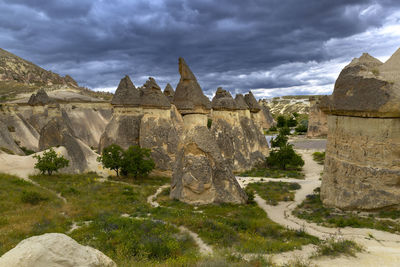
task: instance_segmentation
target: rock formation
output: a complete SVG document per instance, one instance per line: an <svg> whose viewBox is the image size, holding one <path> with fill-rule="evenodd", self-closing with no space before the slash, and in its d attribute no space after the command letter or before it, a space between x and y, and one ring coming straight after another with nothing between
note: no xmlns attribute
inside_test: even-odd
<svg viewBox="0 0 400 267"><path fill-rule="evenodd" d="M250 113L247 105L244 100L243 95L237 95L238 103L234 100L228 91L218 88L212 102L212 122L211 131L215 137L224 159L228 160L233 166L235 171L242 171L250 169L256 164L264 160L268 153L268 146L265 138L260 130L250 118Z"/></svg>
<svg viewBox="0 0 400 267"><path fill-rule="evenodd" d="M271 121L271 117L273 122L273 120L272 116L267 109L263 109L259 104L255 98L251 91L243 97L246 103L249 108L252 120L259 126L261 130L265 129L269 129L273 124L269 122Z"/></svg>
<svg viewBox="0 0 400 267"><path fill-rule="evenodd" d="M23 153L19 147L17 145L11 135L10 130L13 131L13 130L0 121L0 153L7 153L18 154L22 155Z"/></svg>
<svg viewBox="0 0 400 267"><path fill-rule="evenodd" d="M32 94L28 102L28 105L34 106L37 105L45 105L50 103L53 102L49 97L46 92L42 89L35 94Z"/></svg>
<svg viewBox="0 0 400 267"><path fill-rule="evenodd" d="M164 94L168 99L171 102L169 103L173 103L174 95L175 94L174 90L170 84L168 83L165 88L164 90Z"/></svg>
<svg viewBox="0 0 400 267"><path fill-rule="evenodd" d="M310 97L309 102L310 100L310 111L309 115L308 126L307 137L311 138L322 137L326 137L328 132L327 117L327 115L322 111L320 107L319 100L317 97Z"/></svg>
<svg viewBox="0 0 400 267"><path fill-rule="evenodd" d="M235 203L245 203L248 198L238 183L232 171L232 165L221 156L221 152L216 140L207 127L207 113L209 113L211 108L211 103L203 93L195 77L183 59L179 58L179 70L181 77L175 93L174 100L179 111L183 114L184 130L178 149L175 166L171 183L171 190L170 194L171 198L178 199L184 202L192 204L205 204L222 202Z"/></svg>
<svg viewBox="0 0 400 267"><path fill-rule="evenodd" d="M65 267L86 266L95 267L116 267L116 264L109 258L101 252L93 248L81 245L71 238L63 234L55 233L49 233L39 236L34 236L21 241L17 246L0 257L0 266L17 267L29 267L33 266L38 267L60 266Z"/></svg>
<svg viewBox="0 0 400 267"><path fill-rule="evenodd" d="M342 70L335 84L333 95L321 99L321 107L328 115L328 138L324 173L321 186L321 199L325 205L346 209L375 210L385 208L400 208L400 190L399 186L400 168L400 89L399 75L400 49L384 64L367 54L363 54L360 58L354 60Z"/></svg>
<svg viewBox="0 0 400 267"><path fill-rule="evenodd" d="M121 80L116 92L115 96L112 101L114 108L114 112L113 117L100 138L99 151L112 144L117 144L125 149L133 145L138 145L152 150L152 157L156 164L156 169L160 171L172 171L179 139L179 132L182 127L183 122L180 115L168 99L162 92L155 80L151 78L139 89L135 88L129 77L127 76Z"/></svg>

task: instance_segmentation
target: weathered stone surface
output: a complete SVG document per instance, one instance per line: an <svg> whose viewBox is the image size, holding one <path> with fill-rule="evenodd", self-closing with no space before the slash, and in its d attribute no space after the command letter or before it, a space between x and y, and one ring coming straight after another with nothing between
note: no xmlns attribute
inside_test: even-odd
<svg viewBox="0 0 400 267"><path fill-rule="evenodd" d="M168 83L165 88L164 91L164 95L167 97L171 104L172 103L173 103L174 96L175 92L171 85Z"/></svg>
<svg viewBox="0 0 400 267"><path fill-rule="evenodd" d="M249 108L249 107L246 102L244 96L242 94L238 94L235 96L235 100L237 108L237 109L242 110L248 110Z"/></svg>
<svg viewBox="0 0 400 267"><path fill-rule="evenodd" d="M101 252L93 248L87 246L83 246L79 244L74 240L66 235L57 233L50 233L39 236L31 237L22 241L14 248L3 255L0 259L0 266L17 267L29 267L33 266L38 267L47 267L51 266L56 267L74 267L78 266L97 267L116 267L116 264L109 258Z"/></svg>
<svg viewBox="0 0 400 267"><path fill-rule="evenodd" d="M140 104L140 92L134 85L129 77L130 76L125 76L120 82L111 102L112 105L134 106L139 106Z"/></svg>
<svg viewBox="0 0 400 267"><path fill-rule="evenodd" d="M399 185L400 173L400 118L369 118L342 116L328 115L328 138L324 173L321 186L321 199L325 205L337 207L343 209L355 209L370 210L384 208L400 208L400 189Z"/></svg>
<svg viewBox="0 0 400 267"><path fill-rule="evenodd" d="M219 87L216 92L211 104L213 110L237 110L237 108L235 100L234 100L229 92L220 87Z"/></svg>
<svg viewBox="0 0 400 267"><path fill-rule="evenodd" d="M171 105L167 97L162 93L161 89L156 82L153 77L149 77L149 78L141 89L140 106L147 108L169 109L171 108Z"/></svg>
<svg viewBox="0 0 400 267"><path fill-rule="evenodd" d="M261 108L256 99L251 91L249 91L249 93L244 96L245 101L249 108L252 113L256 113L260 111L261 109Z"/></svg>
<svg viewBox="0 0 400 267"><path fill-rule="evenodd" d="M333 95L322 99L324 111L328 112L328 137L324 173L321 186L321 198L324 204L345 209L370 210L393 208L400 209L400 190L399 186L400 172L400 117L399 106L400 88L396 81L389 81L379 71L381 67L392 77L396 77L397 65L392 62L382 64L365 53L361 58L353 60L341 73L335 85ZM398 55L394 55L391 59L395 61ZM389 68L383 66L393 66L393 69Z"/></svg>
<svg viewBox="0 0 400 267"><path fill-rule="evenodd" d="M277 124L272 115L270 111L269 107L263 105L259 105L261 106L261 110L265 119L265 124L263 124L263 128L268 129L273 126L277 126L275 125Z"/></svg>
<svg viewBox="0 0 400 267"><path fill-rule="evenodd" d="M28 104L32 106L39 105L45 105L55 101L50 99L46 92L42 89L40 89L36 94L32 94L28 102Z"/></svg>
<svg viewBox="0 0 400 267"><path fill-rule="evenodd" d="M388 76L394 77L394 72L387 70L393 63L388 61L388 65L384 64L367 54L363 54L360 58L354 60L342 70L335 84L334 92L331 97L322 98L320 106L326 113L340 115L368 117L400 117L400 94L398 93L400 89L400 84L385 78L383 73L392 73ZM384 70L381 76L380 69ZM396 61L396 56L392 61Z"/></svg>
<svg viewBox="0 0 400 267"><path fill-rule="evenodd" d="M319 100L315 97L310 97L310 111L309 115L308 126L307 137L311 138L322 137L326 137L328 133L327 115L320 109L319 104Z"/></svg>
<svg viewBox="0 0 400 267"><path fill-rule="evenodd" d="M184 115L184 120L190 121L192 126L186 129L182 142L179 147L171 185L171 198L178 199L184 202L197 205L215 203L245 203L248 197L241 188L232 172L231 165L221 157L221 153L213 135L209 131L206 126L202 125L206 120L206 116L201 114ZM201 122L197 125L192 123L195 121ZM185 127L189 126L185 121ZM191 116L191 118L186 118L186 116Z"/></svg>
<svg viewBox="0 0 400 267"><path fill-rule="evenodd" d="M179 72L181 76L179 83L178 83L174 97L174 104L182 115L186 114L197 113L208 113L211 108L211 104L209 99L204 95L202 89L198 83L196 78L190 69L187 65L183 58L179 58Z"/></svg>
<svg viewBox="0 0 400 267"><path fill-rule="evenodd" d="M70 166L64 171L71 172L84 172L88 165L85 152L82 146L80 141L76 138L70 122L67 116L64 111L62 116L53 118L40 130L39 149L41 151L52 147L63 146L67 149L70 159Z"/></svg>
<svg viewBox="0 0 400 267"><path fill-rule="evenodd" d="M22 155L23 153L19 147L17 146L12 137L10 131L10 130L0 119L0 153L4 153L11 152L15 154L19 154Z"/></svg>

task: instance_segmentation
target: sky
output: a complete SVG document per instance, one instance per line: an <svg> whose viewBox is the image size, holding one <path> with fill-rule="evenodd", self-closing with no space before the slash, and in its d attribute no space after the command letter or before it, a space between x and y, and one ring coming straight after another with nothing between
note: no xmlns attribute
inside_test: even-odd
<svg viewBox="0 0 400 267"><path fill-rule="evenodd" d="M63 75L69 74L82 86L101 91L115 91L120 79L128 74L136 86L141 86L151 75L163 89L168 82L175 88L179 81L178 58L183 56L197 78L206 95L212 97L217 87L221 86L234 94L251 90L258 99L284 95L331 94L336 79L342 68L365 51L385 62L400 46L400 0L192 0L0 0L0 47L7 50L44 68Z"/></svg>

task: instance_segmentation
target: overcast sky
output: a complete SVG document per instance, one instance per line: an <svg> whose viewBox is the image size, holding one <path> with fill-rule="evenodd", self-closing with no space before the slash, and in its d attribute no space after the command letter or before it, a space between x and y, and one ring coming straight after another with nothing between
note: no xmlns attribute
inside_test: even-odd
<svg viewBox="0 0 400 267"><path fill-rule="evenodd" d="M149 76L153 76L163 89L168 81L175 87L179 80L178 57L184 57L207 95L211 96L219 85L235 93L252 90L258 98L294 94L330 94L340 70L353 58L367 52L384 61L400 47L400 0L394 0L172 0L0 0L0 47L62 75L69 74L81 85L97 90L114 91L122 77L128 73L136 86L142 85Z"/></svg>

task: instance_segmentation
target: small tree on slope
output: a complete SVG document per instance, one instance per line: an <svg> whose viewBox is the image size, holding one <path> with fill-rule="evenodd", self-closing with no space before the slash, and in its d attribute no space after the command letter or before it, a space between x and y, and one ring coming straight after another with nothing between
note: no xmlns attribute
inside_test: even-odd
<svg viewBox="0 0 400 267"><path fill-rule="evenodd" d="M37 163L35 164L34 168L38 169L43 175L47 172L48 175L52 175L53 172L58 172L59 169L66 167L69 165L69 160L65 159L62 155L58 156L56 152L55 152L53 148L48 149L50 150L44 152L42 156L38 155L32 156L37 159Z"/></svg>

